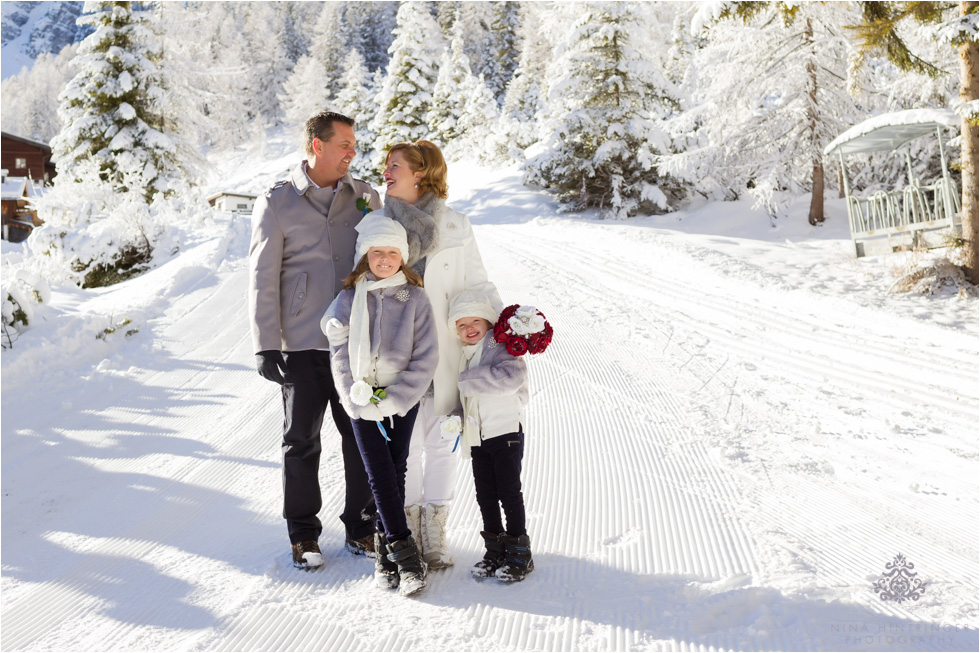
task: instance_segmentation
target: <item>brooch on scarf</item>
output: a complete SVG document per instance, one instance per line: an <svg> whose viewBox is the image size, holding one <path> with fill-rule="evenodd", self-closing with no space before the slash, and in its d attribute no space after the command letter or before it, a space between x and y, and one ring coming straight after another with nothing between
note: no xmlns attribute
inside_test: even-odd
<svg viewBox="0 0 980 653"><path fill-rule="evenodd" d="M408 289L400 289L396 294L396 298L403 303L408 301L410 298L410 293Z"/></svg>

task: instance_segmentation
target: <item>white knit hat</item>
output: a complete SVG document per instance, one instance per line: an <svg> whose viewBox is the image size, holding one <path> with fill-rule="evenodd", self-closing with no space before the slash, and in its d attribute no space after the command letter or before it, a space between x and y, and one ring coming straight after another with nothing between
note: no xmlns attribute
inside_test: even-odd
<svg viewBox="0 0 980 653"><path fill-rule="evenodd" d="M451 301L448 322L450 329L450 333L456 333L456 320L465 317L479 317L485 319L492 325L496 322L499 316L492 306L488 297L482 293L471 290L459 292Z"/></svg>
<svg viewBox="0 0 980 653"><path fill-rule="evenodd" d="M355 265L368 251L372 247L397 247L400 251L403 263L407 262L409 248L406 230L401 224L377 212L373 212L362 219L355 227L358 234L356 245Z"/></svg>

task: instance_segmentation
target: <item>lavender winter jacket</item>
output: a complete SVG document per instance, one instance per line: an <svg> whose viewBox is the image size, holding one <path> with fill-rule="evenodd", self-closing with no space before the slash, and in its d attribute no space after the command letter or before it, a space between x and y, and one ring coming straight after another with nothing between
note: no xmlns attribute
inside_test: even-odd
<svg viewBox="0 0 980 653"><path fill-rule="evenodd" d="M248 298L254 352L269 350L295 351L327 348L328 344L319 324L323 312L342 288L342 279L352 270L356 236L355 227L363 216L354 203L367 194L372 208L380 209L380 198L367 183L347 175L340 180L335 194L332 188L313 189L300 162L293 170L288 181L280 182L256 200L252 216L252 233L249 262L250 274Z"/></svg>
<svg viewBox="0 0 980 653"><path fill-rule="evenodd" d="M458 383L460 397L476 398L480 424L480 439L484 440L511 433L517 432L524 419L524 410L529 398L527 365L522 357L516 357L508 352L505 345L495 342L492 331L483 339L480 361L476 366L459 373Z"/></svg>
<svg viewBox="0 0 980 653"><path fill-rule="evenodd" d="M386 387L385 403L394 414L405 415L421 398L430 385L438 360L438 344L431 306L423 288L407 284L370 291L367 298L370 328L372 367L371 374L375 387ZM347 413L354 418L360 418L360 407L352 403L349 392L353 383L347 344L354 289L348 289L341 292L327 314L323 315L321 326L330 343L332 371L338 394Z"/></svg>

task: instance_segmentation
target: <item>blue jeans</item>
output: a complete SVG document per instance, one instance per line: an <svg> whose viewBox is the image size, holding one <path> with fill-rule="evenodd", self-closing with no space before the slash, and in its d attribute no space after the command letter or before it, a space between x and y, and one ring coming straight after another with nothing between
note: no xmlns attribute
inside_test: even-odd
<svg viewBox="0 0 980 653"><path fill-rule="evenodd" d="M383 424L390 441L386 441L380 431L377 422L357 419L351 419L355 437L367 474L379 515L378 532L384 531L389 542L406 539L410 534L404 510L405 478L410 441L418 409L417 403L404 417L394 416L393 426L390 418L385 418Z"/></svg>

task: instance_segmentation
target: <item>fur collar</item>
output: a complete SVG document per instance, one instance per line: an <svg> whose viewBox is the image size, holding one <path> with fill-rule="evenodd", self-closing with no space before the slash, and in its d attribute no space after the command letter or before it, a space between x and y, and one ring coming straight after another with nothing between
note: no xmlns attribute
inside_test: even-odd
<svg viewBox="0 0 980 653"><path fill-rule="evenodd" d="M413 205L395 197L385 196L384 214L398 222L407 230L409 249L408 265L412 266L438 248L438 235L439 227L445 207L445 201L429 191Z"/></svg>

